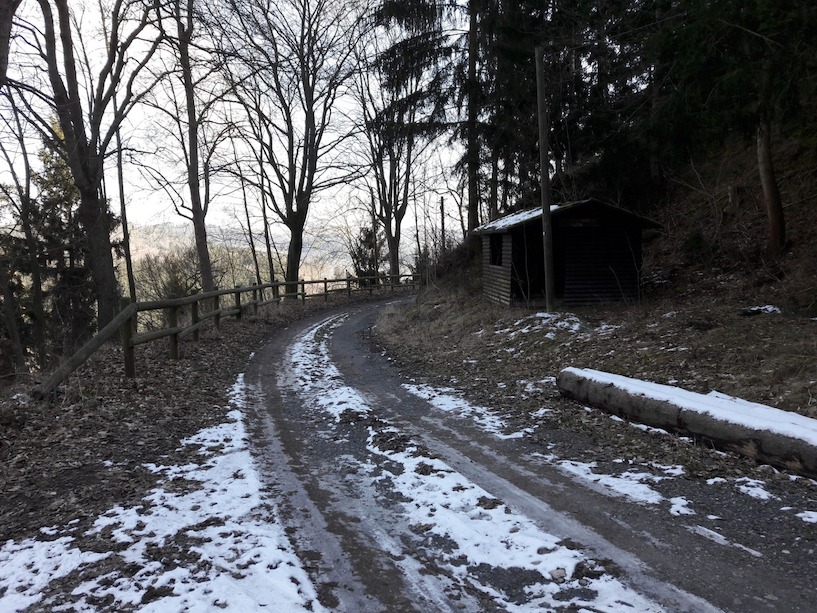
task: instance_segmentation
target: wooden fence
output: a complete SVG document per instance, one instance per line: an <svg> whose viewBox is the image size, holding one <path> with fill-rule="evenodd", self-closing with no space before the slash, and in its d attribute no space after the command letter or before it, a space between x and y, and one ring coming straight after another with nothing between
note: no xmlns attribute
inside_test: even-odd
<svg viewBox="0 0 817 613"><path fill-rule="evenodd" d="M305 280L290 283L280 282L259 285L243 286L164 300L124 304L120 313L72 356L65 361L45 380L31 391L35 397L44 398L86 361L107 342L118 333L121 339L126 377L136 377L135 346L169 337L169 354L172 359L179 358L179 341L189 336L198 341L200 329L211 321L218 330L222 318L233 316L239 321L250 308L255 314L261 306L280 303L283 299L307 301L322 297L326 302L332 294L345 294L349 296L357 292L392 291L396 288L416 288L418 280L416 275L384 275L356 278ZM137 319L139 312L163 312L166 326L139 333L137 327ZM189 323L181 323L179 314L189 306Z"/></svg>

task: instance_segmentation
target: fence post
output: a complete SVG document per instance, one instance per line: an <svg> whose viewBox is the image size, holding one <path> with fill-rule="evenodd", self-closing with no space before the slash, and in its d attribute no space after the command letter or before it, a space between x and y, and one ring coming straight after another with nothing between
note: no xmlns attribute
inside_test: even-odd
<svg viewBox="0 0 817 613"><path fill-rule="evenodd" d="M178 333L175 332L169 336L169 353L171 359L179 359L179 340ZM171 328L176 328L178 324L178 307L172 306L167 310L168 322L168 326Z"/></svg>
<svg viewBox="0 0 817 613"><path fill-rule="evenodd" d="M131 323L131 337L135 336L138 331L138 311L136 311L130 321ZM120 311L124 310L128 306L132 303L131 299L128 297L122 297L120 300Z"/></svg>
<svg viewBox="0 0 817 613"><path fill-rule="evenodd" d="M258 312L258 288L256 287L257 288L253 288L252 292L253 304L253 312L256 316Z"/></svg>
<svg viewBox="0 0 817 613"><path fill-rule="evenodd" d="M132 341L136 316L136 311L131 318L123 322L120 328L120 333L123 350L124 367L126 377L131 378L135 378L135 352ZM123 311L130 303L130 299L125 297L121 301L121 306Z"/></svg>
<svg viewBox="0 0 817 613"><path fill-rule="evenodd" d="M305 304L306 300L306 286L305 279L301 279L300 283L302 300Z"/></svg>
<svg viewBox="0 0 817 613"><path fill-rule="evenodd" d="M239 290L234 293L235 299L235 306L237 309L236 320L241 321L242 316L241 293ZM235 286L234 290L235 289L239 289L240 286Z"/></svg>
<svg viewBox="0 0 817 613"><path fill-rule="evenodd" d="M325 302L328 301L328 281L326 277L325 276L323 281L324 289L324 298Z"/></svg>
<svg viewBox="0 0 817 613"><path fill-rule="evenodd" d="M196 326L199 322L199 305L198 300L191 303L191 325ZM195 328L193 332L193 341L199 341L200 337L198 328Z"/></svg>
<svg viewBox="0 0 817 613"><path fill-rule="evenodd" d="M214 298L214 312L215 310L214 319L214 324L216 329L220 331L220 295L217 294Z"/></svg>
<svg viewBox="0 0 817 613"><path fill-rule="evenodd" d="M348 297L352 298L351 297L352 292L351 287L351 279L348 275L346 279L347 291Z"/></svg>

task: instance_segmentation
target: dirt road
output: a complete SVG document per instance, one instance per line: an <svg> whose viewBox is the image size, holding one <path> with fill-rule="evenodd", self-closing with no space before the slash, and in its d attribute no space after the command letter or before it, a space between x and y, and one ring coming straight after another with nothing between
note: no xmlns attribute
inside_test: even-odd
<svg viewBox="0 0 817 613"><path fill-rule="evenodd" d="M763 500L718 485L717 477L704 490L673 467L651 466L629 495L568 457L556 457L531 428L518 429L501 413L468 405L452 391L432 388L404 378L366 337L383 303L362 306L304 321L278 334L254 356L247 374L255 452L291 540L328 609L342 611L516 611L537 610L652 611L811 611L817 598L815 559L817 525L783 513L782 521L769 521L774 508L793 508L809 500ZM644 469L633 464L629 473Z"/></svg>

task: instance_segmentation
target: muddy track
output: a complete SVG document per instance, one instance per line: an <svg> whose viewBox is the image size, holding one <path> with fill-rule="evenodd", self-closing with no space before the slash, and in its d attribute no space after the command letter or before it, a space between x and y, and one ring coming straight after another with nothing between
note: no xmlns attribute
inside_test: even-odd
<svg viewBox="0 0 817 613"><path fill-rule="evenodd" d="M716 500L695 481L680 479L661 481L661 493L668 501L682 495L707 507L692 516L671 515L664 504L644 505L606 491L591 481L574 479L556 462L541 435L529 437L523 429L508 435L453 413L440 410L405 386L407 379L366 339L381 304L353 308L302 322L275 335L253 358L247 377L253 404L250 417L257 456L294 546L310 573L325 607L341 611L542 610L583 606L593 610L642 610L701 611L810 610L815 598L814 525L803 524L802 564L781 564L781 543L792 542L792 524L765 522L760 503L722 491ZM713 524L715 517L729 517L756 514L748 523ZM745 543L752 533L751 546L725 546L712 541L715 532L727 543ZM484 557L481 552L507 551L509 556ZM514 544L524 534L534 542L523 545ZM570 438L569 431L552 435Z"/></svg>

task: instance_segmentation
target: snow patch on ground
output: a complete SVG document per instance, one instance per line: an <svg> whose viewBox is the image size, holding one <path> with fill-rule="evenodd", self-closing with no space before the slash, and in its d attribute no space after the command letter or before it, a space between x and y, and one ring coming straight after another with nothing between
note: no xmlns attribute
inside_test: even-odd
<svg viewBox="0 0 817 613"><path fill-rule="evenodd" d="M577 333L581 328L581 322L575 315L567 313L555 313L542 312L522 318L508 327L496 330L494 334L506 336L510 341L520 335L525 335L541 331L547 331L545 336L552 340L556 338L556 333L562 332Z"/></svg>
<svg viewBox="0 0 817 613"><path fill-rule="evenodd" d="M801 519L805 522L810 523L817 523L817 511L802 511L804 512L797 513L796 516Z"/></svg>
<svg viewBox="0 0 817 613"><path fill-rule="evenodd" d="M404 507L411 523L419 533L441 537L452 542L453 550L444 554L447 570L464 582L475 582L468 573L479 567L496 567L539 575L541 580L526 586L525 591L529 599L524 606L517 606L503 594L494 590L488 591L499 605L510 611L525 611L556 607L587 607L595 611L619 611L625 606L629 610L656 611L661 609L606 574L597 579L584 579L578 571L580 564L593 569L598 564L582 552L562 546L558 538L541 530L527 518L514 512L483 489L469 481L440 460L419 455L416 448L401 452L382 450L372 443L374 432L370 430L369 450L385 455L403 468L379 478L388 478L399 492L409 500Z"/></svg>
<svg viewBox="0 0 817 613"><path fill-rule="evenodd" d="M659 481L667 477L659 477L651 473L627 471L617 476L596 473L592 470L598 466L595 462L586 463L569 460L560 460L555 463L562 471L594 487L593 488L609 495L620 496L641 504L658 504L664 500L663 496L655 490L644 483L644 481Z"/></svg>
<svg viewBox="0 0 817 613"><path fill-rule="evenodd" d="M499 438L506 439L523 438L524 432L505 433L508 427L506 422L490 409L471 404L460 396L451 388L435 388L427 385L409 384L403 384L403 388L412 394L425 400L439 410L457 415L458 417L470 419L479 427Z"/></svg>
<svg viewBox="0 0 817 613"><path fill-rule="evenodd" d="M772 494L765 489L765 481L744 477L736 480L737 487L739 491L752 497L761 500L765 500L778 499L778 497Z"/></svg>
<svg viewBox="0 0 817 613"><path fill-rule="evenodd" d="M340 373L329 357L328 339L334 329L341 325L348 315L344 314L326 319L308 328L297 341L290 346L288 357L289 362L295 366L287 376L286 384L313 399L321 409L331 414L336 420L340 420L342 414L347 411L362 414L368 413L369 409L360 393L353 388L343 385ZM333 394L329 396L322 392L331 385Z"/></svg>
<svg viewBox="0 0 817 613"><path fill-rule="evenodd" d="M704 537L720 545L735 547L746 552L754 557L764 557L761 553L755 550L740 544L728 540L724 536L717 532L699 525L689 526L685 526L689 531Z"/></svg>
<svg viewBox="0 0 817 613"><path fill-rule="evenodd" d="M45 541L29 539L18 542L9 539L0 549L0 591L6 590L0 597L0 611L22 611L42 600L41 592L53 581L64 577L81 567L107 558L110 554L102 554L91 552L84 552L72 546L73 537L65 536L55 540Z"/></svg>
<svg viewBox="0 0 817 613"><path fill-rule="evenodd" d="M83 551L71 544L75 537L68 535L48 541L30 539L22 542L7 541L0 550L0 611L20 611L37 604L50 610L60 610L41 596L51 582L81 570L82 578L71 594L78 600L69 607L74 611L96 611L100 602L109 602L111 607L137 607L144 612L226 610L240 612L267 608L290 611L322 611L313 586L292 550L273 510L261 493L262 485L248 448L241 409L246 405L246 388L241 374L228 394L235 409L228 414L230 421L201 431L182 442L182 446L198 446L204 462L184 465L147 466L162 477L162 485L149 493L137 507L116 507L99 516L88 534L99 534L115 543L115 552L102 554ZM112 556L119 556L139 570L131 574L94 568L94 564ZM70 526L47 528L49 534L70 533Z"/></svg>

